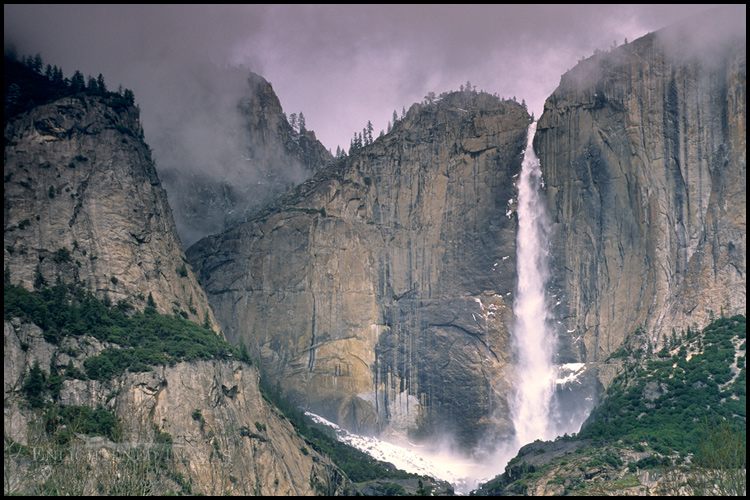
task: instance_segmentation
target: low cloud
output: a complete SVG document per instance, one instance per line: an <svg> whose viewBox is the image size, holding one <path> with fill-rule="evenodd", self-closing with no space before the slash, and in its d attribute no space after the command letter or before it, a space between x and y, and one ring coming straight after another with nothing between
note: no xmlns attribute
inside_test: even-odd
<svg viewBox="0 0 750 500"><path fill-rule="evenodd" d="M468 81L479 90L523 100L537 117L563 73L596 49L607 49L711 8L707 5L472 5L215 5L93 5L4 5L5 43L14 42L20 54L41 53L45 61L62 67L69 78L76 69L87 75L103 74L110 88L131 88L140 104L146 139L153 149L158 169L165 179L212 172L215 178L248 182L254 174L242 161L243 143L241 119L232 109L246 91L245 78L250 70L270 81L287 114L304 112L308 126L328 149L348 148L350 139L371 120L378 134L397 112L424 98L427 93L455 90ZM709 38L724 27L696 29L698 35ZM744 5L737 21L745 29ZM290 166L290 178L296 178L295 167Z"/></svg>

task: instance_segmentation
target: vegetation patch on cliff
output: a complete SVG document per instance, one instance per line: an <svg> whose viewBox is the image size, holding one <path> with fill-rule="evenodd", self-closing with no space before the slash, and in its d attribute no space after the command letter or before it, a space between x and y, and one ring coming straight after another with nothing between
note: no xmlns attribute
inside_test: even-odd
<svg viewBox="0 0 750 500"><path fill-rule="evenodd" d="M603 400L577 435L560 437L554 442L536 442L524 447L506 467L505 473L487 483L474 493L481 495L506 494L558 495L571 494L743 494L746 487L746 316L717 319L701 331L688 329L661 340L662 348L656 353L643 331L634 332L622 348L614 352L610 357L622 363L622 370L607 390Z"/></svg>
<svg viewBox="0 0 750 500"><path fill-rule="evenodd" d="M86 374L90 379L107 380L128 370L132 372L150 371L150 366L169 364L200 359L224 359L233 357L248 362L252 362L246 349L238 349L215 334L211 329L186 320L177 315L169 316L160 314L152 307L146 307L143 312L132 312L132 306L123 301L114 306L107 299L99 299L91 292L79 286L59 283L54 286L31 292L20 286L4 283L4 316L6 320L17 317L34 323L42 329L45 339L52 343L58 343L67 336L91 336L109 346L104 351L83 361Z"/></svg>

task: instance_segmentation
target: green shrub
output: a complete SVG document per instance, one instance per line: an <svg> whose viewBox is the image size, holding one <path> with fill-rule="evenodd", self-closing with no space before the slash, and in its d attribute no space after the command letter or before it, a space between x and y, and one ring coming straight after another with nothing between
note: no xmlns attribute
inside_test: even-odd
<svg viewBox="0 0 750 500"><path fill-rule="evenodd" d="M177 268L176 267L176 271L180 277L187 277L188 274L187 269L185 264L183 263L181 267Z"/></svg>
<svg viewBox="0 0 750 500"><path fill-rule="evenodd" d="M379 485L378 490L379 495L386 496L406 496L406 492L403 486L395 483L386 482Z"/></svg>
<svg viewBox="0 0 750 500"><path fill-rule="evenodd" d="M45 427L49 433L58 433L58 437L64 440L68 440L67 433L79 433L87 435L97 435L106 437L115 442L120 441L122 434L121 425L114 412L105 409L101 407L94 409L84 406L73 405L66 407L53 407L44 414Z"/></svg>
<svg viewBox="0 0 750 500"><path fill-rule="evenodd" d="M66 247L62 247L57 250L53 255L53 261L57 263L72 262L72 256L70 251Z"/></svg>
<svg viewBox="0 0 750 500"><path fill-rule="evenodd" d="M721 418L744 428L746 411L745 372L744 367L733 381L731 367L735 362L735 351L732 339L744 339L746 335L746 317L739 315L732 318L722 318L711 323L698 334L682 335L681 339L693 338L692 344L680 346L678 354L673 356L664 351L663 361L658 358L647 360L645 366L636 360L625 358L624 376L617 377L607 390L604 400L594 410L578 437L610 442L627 437L636 443L633 447L635 451L645 451L639 442L646 441L659 454L666 455L676 451L682 453L696 453L698 449L698 433L701 420ZM652 400L644 400L646 381L658 382L662 393ZM690 361L686 359L688 351L693 352ZM674 334L673 345L680 340ZM611 466L618 466L615 460L611 460Z"/></svg>
<svg viewBox="0 0 750 500"><path fill-rule="evenodd" d="M127 316L132 306L120 303L113 307L108 301L97 298L90 292L78 287L61 284L32 293L20 286L4 283L4 313L6 321L16 316L37 324L48 341L55 342L66 336L90 335L101 341L118 344L84 361L83 366L90 379L105 380L128 371L147 371L151 365L160 365L202 359L224 359L228 357L242 358L240 351L210 330L180 317L165 316L158 313L152 308Z"/></svg>

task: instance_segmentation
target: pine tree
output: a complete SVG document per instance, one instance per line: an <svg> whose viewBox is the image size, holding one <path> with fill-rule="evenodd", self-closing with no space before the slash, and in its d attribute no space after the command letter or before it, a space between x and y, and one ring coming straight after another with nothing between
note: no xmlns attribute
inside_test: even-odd
<svg viewBox="0 0 750 500"><path fill-rule="evenodd" d="M35 408L43 407L43 395L45 391L45 380L44 373L41 369L38 360L35 360L23 385L23 390L26 394L30 404Z"/></svg>
<svg viewBox="0 0 750 500"><path fill-rule="evenodd" d="M244 341L240 339L240 359L245 362L251 364L252 364L252 360L250 356L246 345Z"/></svg>
<svg viewBox="0 0 750 500"><path fill-rule="evenodd" d="M99 73L99 74L97 78L97 82L98 92L103 95L106 94L107 90L102 73Z"/></svg>
<svg viewBox="0 0 750 500"><path fill-rule="evenodd" d="M300 133L304 133L306 130L306 125L304 116L302 112L300 112L299 115L299 129Z"/></svg>
<svg viewBox="0 0 750 500"><path fill-rule="evenodd" d="M373 140L373 136L372 134L373 130L373 126L370 120L368 120L367 125L367 133L369 144L372 144Z"/></svg>
<svg viewBox="0 0 750 500"><path fill-rule="evenodd" d="M85 81L83 76L80 71L76 70L71 80L70 85L70 89L72 93L77 93L83 91L85 88Z"/></svg>
<svg viewBox="0 0 750 500"><path fill-rule="evenodd" d="M86 90L91 93L96 93L98 88L96 81L92 76L89 76L88 79Z"/></svg>
<svg viewBox="0 0 750 500"><path fill-rule="evenodd" d="M54 84L58 86L62 86L64 83L64 79L63 72L61 68L59 68L55 65L52 70L53 76L52 80Z"/></svg>
<svg viewBox="0 0 750 500"><path fill-rule="evenodd" d="M37 53L31 61L31 68L37 73L42 75L43 63L42 59L39 53Z"/></svg>
<svg viewBox="0 0 750 500"><path fill-rule="evenodd" d="M289 118L289 123L293 130L297 131L297 115L296 113L292 113Z"/></svg>
<svg viewBox="0 0 750 500"><path fill-rule="evenodd" d="M7 107L13 107L17 105L21 99L21 95L22 97L20 86L14 82L9 86L6 98L5 99Z"/></svg>
<svg viewBox="0 0 750 500"><path fill-rule="evenodd" d="M123 95L124 98L129 105L134 105L134 96L133 92L129 89L125 89Z"/></svg>

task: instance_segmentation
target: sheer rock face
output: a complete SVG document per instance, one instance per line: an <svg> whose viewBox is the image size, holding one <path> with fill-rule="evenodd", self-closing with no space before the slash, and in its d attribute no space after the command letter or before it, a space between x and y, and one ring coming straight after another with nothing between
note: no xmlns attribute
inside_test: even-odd
<svg viewBox="0 0 750 500"><path fill-rule="evenodd" d="M64 281L81 283L113 301L127 300L140 310L146 305L150 293L158 310L166 314L182 311L193 321L201 323L207 314L218 332L218 327L205 296L185 258L165 192L162 188L143 135L136 108L115 110L95 97L69 97L35 108L11 121L5 128L4 171L4 264L11 281L31 289L42 280L49 285L55 284L58 276Z"/></svg>
<svg viewBox="0 0 750 500"><path fill-rule="evenodd" d="M187 247L206 235L219 233L246 221L272 199L308 178L332 160L331 153L317 140L314 131L290 127L279 100L270 83L260 76L250 72L241 98L225 119L235 127L222 145L223 150L217 164L200 165L198 170L181 165L159 168L175 214L179 234ZM213 149L217 145L206 145Z"/></svg>
<svg viewBox="0 0 750 500"><path fill-rule="evenodd" d="M305 182L252 221L219 236L205 238L188 250L188 258L200 272L201 280L231 342L246 342L261 361L263 372L286 391L300 405L358 432L413 430L424 435L451 432L463 446L473 446L489 427L510 432L507 403L511 385L509 332L515 271L515 179L520 169L529 115L517 102L502 102L486 94L453 93L436 104L415 105L390 133Z"/></svg>
<svg viewBox="0 0 750 500"><path fill-rule="evenodd" d="M718 20L707 16L697 24L671 27L583 61L562 77L561 84L548 99L538 127L535 143L547 186L548 201L555 225L552 245L554 286L558 302L557 316L563 320L563 342L571 347L564 355L586 361L602 361L636 328L643 327L659 342L674 329L705 326L712 315L744 313L746 305L746 46L744 37L723 36L722 28L709 25ZM702 33L720 33L724 39L697 44L691 36Z"/></svg>
<svg viewBox="0 0 750 500"><path fill-rule="evenodd" d="M334 495L354 492L355 488L327 458L317 452L297 434L291 424L264 400L258 388L259 375L255 367L239 361L195 361L155 367L149 372L127 373L108 381L68 379L64 381L57 401L60 406L80 405L95 408L99 405L116 414L123 430L122 440L116 444L101 438L82 438L88 458L95 460L108 456L115 449L128 450L143 445L155 454L163 450L165 441L158 436L171 435L171 444L166 465L168 478L179 475L191 484L193 493L212 495ZM35 360L46 371L49 366L63 372L69 361L83 372L83 360L98 353L106 347L92 337L66 337L60 346L46 342L38 326L14 319L4 323L4 423L6 438L35 448L33 423L39 416L17 400L25 377ZM28 491L36 485L25 482L33 477L23 460L6 462L6 476L13 491ZM169 494L180 490L180 485L170 480L152 481L151 494ZM90 494L96 493L98 471L79 477L81 491ZM123 466L115 472L125 475L130 469Z"/></svg>

